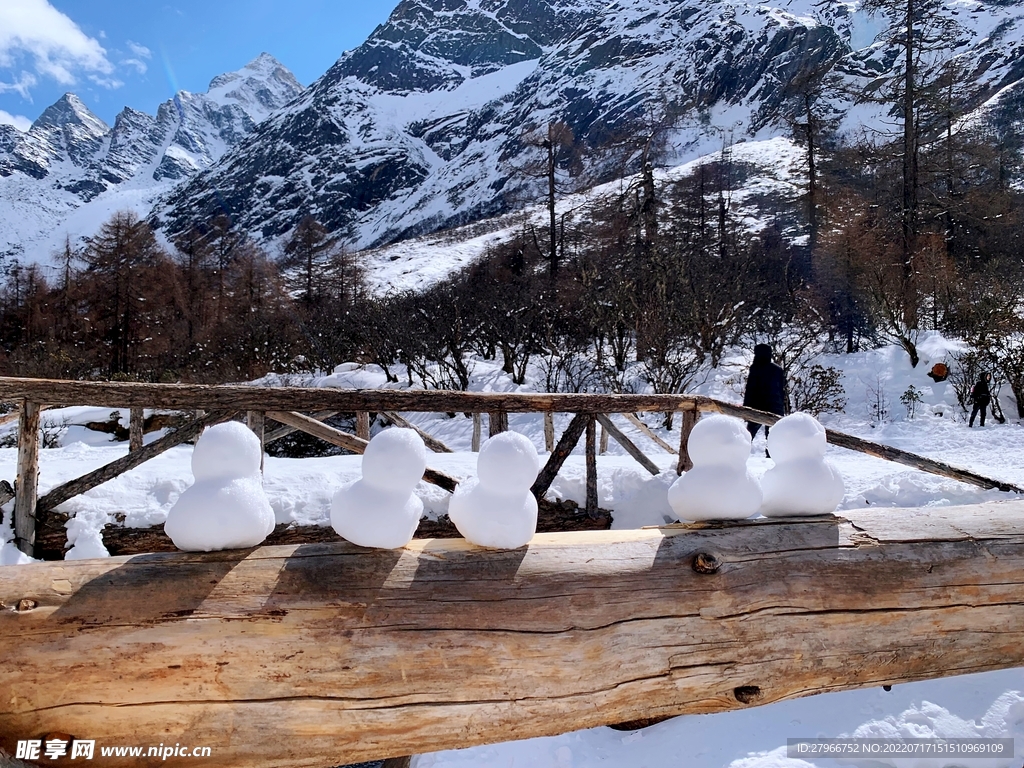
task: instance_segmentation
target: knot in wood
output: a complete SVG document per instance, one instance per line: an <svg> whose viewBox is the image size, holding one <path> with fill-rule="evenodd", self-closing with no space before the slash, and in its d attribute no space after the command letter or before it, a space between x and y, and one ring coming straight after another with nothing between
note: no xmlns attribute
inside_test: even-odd
<svg viewBox="0 0 1024 768"><path fill-rule="evenodd" d="M744 704L750 704L762 698L763 694L761 690L758 686L741 686L734 689L734 695L737 700Z"/></svg>
<svg viewBox="0 0 1024 768"><path fill-rule="evenodd" d="M20 613L30 611L38 607L38 602L32 599L24 598L19 601L15 610Z"/></svg>
<svg viewBox="0 0 1024 768"><path fill-rule="evenodd" d="M692 566L694 571L700 574L713 574L719 571L722 564L720 560L713 554L701 552L697 554L694 558Z"/></svg>

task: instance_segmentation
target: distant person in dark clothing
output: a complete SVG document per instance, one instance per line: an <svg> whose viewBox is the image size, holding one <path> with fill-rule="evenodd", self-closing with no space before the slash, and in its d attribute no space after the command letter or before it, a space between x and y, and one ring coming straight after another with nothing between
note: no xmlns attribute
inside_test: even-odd
<svg viewBox="0 0 1024 768"><path fill-rule="evenodd" d="M980 426L985 427L986 412L991 400L990 382L992 378L991 373L983 372L972 389L971 394L971 398L973 405L973 409L969 421L969 427L973 427L975 418L980 414Z"/></svg>
<svg viewBox="0 0 1024 768"><path fill-rule="evenodd" d="M785 415L785 377L783 369L772 361L772 350L768 344L757 344L754 349L754 359L749 371L743 403L744 406L771 413L781 416ZM762 425L749 421L747 427L753 440ZM766 437L770 428L765 427Z"/></svg>

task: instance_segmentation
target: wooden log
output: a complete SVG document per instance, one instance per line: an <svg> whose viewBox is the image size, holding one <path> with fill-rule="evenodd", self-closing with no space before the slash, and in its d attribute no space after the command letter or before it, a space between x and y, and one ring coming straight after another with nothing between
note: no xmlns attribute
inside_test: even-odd
<svg viewBox="0 0 1024 768"><path fill-rule="evenodd" d="M341 543L197 554L180 553L18 566L0 581L0 635L6 640L0 690L19 694L0 698L0 747L12 753L18 740L58 731L107 744L171 743L211 745L217 766L311 766L379 759L547 735L647 718L720 712L824 692L889 685L1024 665L1024 502L927 510L860 509L841 518L786 519L536 536L528 548L512 551L483 550L458 539L417 541L401 551L368 550Z"/></svg>
<svg viewBox="0 0 1024 768"><path fill-rule="evenodd" d="M675 411L689 404L711 402L707 397L688 395L550 393L482 392L419 390L348 390L336 388L260 387L255 386L162 384L131 382L84 382L0 377L0 401L28 399L40 402L56 402L120 408L133 406L189 410L197 409L246 411L257 410L302 411L335 410L341 412L481 412L536 413L548 411L574 413L617 413L625 411Z"/></svg>
<svg viewBox="0 0 1024 768"><path fill-rule="evenodd" d="M129 428L129 452L135 452L142 449L145 430L145 423L144 410L140 407L133 407L130 409Z"/></svg>
<svg viewBox="0 0 1024 768"><path fill-rule="evenodd" d="M206 427L229 420L235 415L230 412L219 412L206 415L145 446L137 452L129 454L83 476L52 489L40 499L37 506L40 525L57 527L67 520L66 516L56 512L55 508L60 504L124 473L174 447L198 437Z"/></svg>
<svg viewBox="0 0 1024 768"><path fill-rule="evenodd" d="M577 414L572 419L538 476L530 490L538 500L542 500L553 482L565 460L578 443L585 430L590 418L584 414Z"/></svg>
<svg viewBox="0 0 1024 768"><path fill-rule="evenodd" d="M472 452L479 452L481 444L481 424L482 418L480 412L474 412L472 415L472 437L471 448Z"/></svg>
<svg viewBox="0 0 1024 768"><path fill-rule="evenodd" d="M264 439L264 446L268 445L299 430L294 427L283 425L269 432L265 432ZM312 418L322 422L336 415L339 411L328 410L313 413Z"/></svg>
<svg viewBox="0 0 1024 768"><path fill-rule="evenodd" d="M673 454L678 454L677 450L651 430L646 424L633 413L625 412L622 415L650 439L660 446L667 452Z"/></svg>
<svg viewBox="0 0 1024 768"><path fill-rule="evenodd" d="M261 473L264 469L265 459L264 447L265 449L265 422L266 420L264 411L255 411L251 410L246 413L246 423L248 427L256 436L260 442L261 449L260 456L260 467Z"/></svg>
<svg viewBox="0 0 1024 768"><path fill-rule="evenodd" d="M391 412L384 412L382 415L397 426L414 430L420 435L428 449L435 453L454 453L451 449L442 442L423 430L413 424L398 414Z"/></svg>
<svg viewBox="0 0 1024 768"><path fill-rule="evenodd" d="M273 411L266 414L274 420L292 426L327 442L357 454L362 454L369 442L356 436L331 427L312 418L299 413ZM458 483L457 479L444 473L428 468L423 477L424 481L438 486L453 493Z"/></svg>
<svg viewBox="0 0 1024 768"><path fill-rule="evenodd" d="M15 536L14 541L19 550L30 556L34 556L36 535L39 515L38 488L40 437L40 405L32 401L23 401L20 408L19 425L17 471L15 486L14 530Z"/></svg>
<svg viewBox="0 0 1024 768"><path fill-rule="evenodd" d="M601 456L607 453L609 445L609 433L599 421L600 426L599 447L599 452Z"/></svg>
<svg viewBox="0 0 1024 768"><path fill-rule="evenodd" d="M590 417L587 422L586 431L585 457L586 475L586 501L585 508L588 515L595 518L598 512L598 496L596 450L596 421L594 417Z"/></svg>
<svg viewBox="0 0 1024 768"><path fill-rule="evenodd" d="M677 464L677 474L681 474L686 471L692 468L693 463L688 450L688 441L691 433L699 418L700 414L699 410L695 408L689 408L683 411L682 421L680 429L680 445L678 453L679 458Z"/></svg>
<svg viewBox="0 0 1024 768"><path fill-rule="evenodd" d="M369 412L365 411L359 411L356 415L356 436L367 441L370 439L370 423Z"/></svg>
<svg viewBox="0 0 1024 768"><path fill-rule="evenodd" d="M505 411L492 411L488 413L489 437L493 437L498 434L508 431L508 413Z"/></svg>
<svg viewBox="0 0 1024 768"><path fill-rule="evenodd" d="M602 414L595 417L602 427L606 434L610 434L622 448L648 471L653 475L658 475L661 471L655 463L650 459L623 433L618 429L608 416Z"/></svg>
<svg viewBox="0 0 1024 768"><path fill-rule="evenodd" d="M543 415L543 423L545 443L545 450L549 453L553 452L555 446L554 433L554 415L550 412L545 412Z"/></svg>

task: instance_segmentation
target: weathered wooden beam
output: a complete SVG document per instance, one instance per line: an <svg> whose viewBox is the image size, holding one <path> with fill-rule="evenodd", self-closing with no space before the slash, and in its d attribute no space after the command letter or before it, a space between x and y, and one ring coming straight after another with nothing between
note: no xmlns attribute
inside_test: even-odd
<svg viewBox="0 0 1024 768"><path fill-rule="evenodd" d="M496 411L492 411L488 413L488 423L489 437L493 437L498 434L508 431L508 415L507 411L501 410Z"/></svg>
<svg viewBox="0 0 1024 768"><path fill-rule="evenodd" d="M23 401L20 408L18 446L17 473L15 488L14 529L16 547L29 556L34 556L37 526L39 514L38 491L40 436L40 404L32 401Z"/></svg>
<svg viewBox="0 0 1024 768"><path fill-rule="evenodd" d="M531 491L538 500L543 499L558 473L564 462L578 443L587 427L589 416L582 414L577 414L573 418L560 438L558 443L540 472L532 487Z"/></svg>
<svg viewBox="0 0 1024 768"><path fill-rule="evenodd" d="M549 453L553 452L555 446L554 431L554 414L546 411L543 415L543 424L545 443L545 450Z"/></svg>
<svg viewBox="0 0 1024 768"><path fill-rule="evenodd" d="M177 409L299 411L335 410L339 412L478 412L537 413L547 411L579 413L616 413L626 411L674 411L693 403L710 402L707 397L686 395L547 393L517 393L416 390L350 390L335 388L266 387L223 385L156 384L135 382L84 382L0 377L0 401L25 399L120 408L134 406Z"/></svg>
<svg viewBox="0 0 1024 768"><path fill-rule="evenodd" d="M206 427L229 420L235 415L231 412L216 412L204 416L145 446L138 451L131 453L83 476L58 486L39 499L36 510L40 525L54 525L65 522L66 517L55 512L55 507L64 502L120 475L178 445L197 438Z"/></svg>
<svg viewBox="0 0 1024 768"><path fill-rule="evenodd" d="M299 430L294 427L283 425L268 432L265 432L264 439L264 446L268 445ZM313 413L312 418L322 422L336 415L339 411L328 410Z"/></svg>
<svg viewBox="0 0 1024 768"><path fill-rule="evenodd" d="M356 415L356 436L365 440L370 440L370 414L366 411L359 411Z"/></svg>
<svg viewBox="0 0 1024 768"><path fill-rule="evenodd" d="M842 518L749 521L640 530L537 535L527 549L486 551L458 539L417 541L400 551L368 550L340 543L199 554L184 553L18 566L0 582L0 634L6 642L0 689L18 694L0 698L0 748L13 753L17 740L57 732L110 744L176 743L210 745L217 766L313 766L378 759L559 733L638 719L726 711L817 693L894 684L1024 665L1024 502L929 510L924 516L890 509L857 510Z"/></svg>
<svg viewBox="0 0 1024 768"><path fill-rule="evenodd" d="M586 482L586 491L585 508L588 515L595 518L598 513L598 494L596 448L596 421L594 417L589 417L586 427L585 458Z"/></svg>
<svg viewBox="0 0 1024 768"><path fill-rule="evenodd" d="M479 452L481 445L482 418L480 412L474 412L472 415L472 427L471 450L473 452Z"/></svg>
<svg viewBox="0 0 1024 768"><path fill-rule="evenodd" d="M607 434L614 438L621 447L650 473L655 476L659 474L660 470L656 464L650 459L620 430L615 425L608 416L600 414L595 417Z"/></svg>
<svg viewBox="0 0 1024 768"><path fill-rule="evenodd" d="M129 451L134 452L140 450L143 446L145 429L144 418L144 409L140 407L132 407L130 410L129 425Z"/></svg>
<svg viewBox="0 0 1024 768"><path fill-rule="evenodd" d="M327 442L357 454L362 454L369 442L349 433L335 429L312 418L299 413L272 411L267 414L269 418L303 431ZM423 477L424 481L438 486L453 493L458 483L457 479L444 473L428 468Z"/></svg>
<svg viewBox="0 0 1024 768"><path fill-rule="evenodd" d="M646 424L633 413L626 412L621 414L632 424L636 427L644 434L667 452L673 454L678 454L677 450L651 430Z"/></svg>
<svg viewBox="0 0 1024 768"><path fill-rule="evenodd" d="M381 414L396 426L411 429L419 434L428 449L435 453L453 453L452 449L439 440L435 438L400 415L392 412L385 412Z"/></svg>
<svg viewBox="0 0 1024 768"><path fill-rule="evenodd" d="M680 445L678 453L677 474L681 474L691 469L693 465L688 448L688 441L691 433L699 418L701 412L696 408L687 408L683 413L680 429Z"/></svg>

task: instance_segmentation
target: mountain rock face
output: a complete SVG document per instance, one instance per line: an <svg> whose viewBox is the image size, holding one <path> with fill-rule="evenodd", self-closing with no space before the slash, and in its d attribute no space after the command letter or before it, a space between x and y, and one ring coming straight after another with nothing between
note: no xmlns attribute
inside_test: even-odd
<svg viewBox="0 0 1024 768"><path fill-rule="evenodd" d="M113 211L130 206L145 215L156 195L211 165L252 131L260 121L301 94L303 89L290 72L265 53L239 71L215 77L205 95L182 92L160 106L155 117L128 107L118 114L112 129L96 116L73 94L68 94L46 109L26 132L0 125L0 236L0 255L44 261L64 240L64 235L90 234Z"/></svg>
<svg viewBox="0 0 1024 768"><path fill-rule="evenodd" d="M611 179L624 170L607 159L628 135L634 147L658 131L678 161L732 142L786 133L787 102L794 98L794 86L813 72L830 71L836 88L823 96L824 108L848 131L885 121L883 107L857 101L856 93L870 93L898 64L897 49L875 38L886 20L867 17L853 4L790 0L762 3L726 0L404 0L362 46L347 53L294 103L269 118L223 158L164 197L154 210L153 221L173 234L226 208L242 228L272 243L284 237L304 215L311 215L358 247L377 245L501 212L539 194L539 182L530 167L543 153L536 140L550 121L569 125L592 181ZM971 75L978 103L1021 78L1021 4L1014 0L996 4L950 2L962 34L949 45L973 64Z"/></svg>
<svg viewBox="0 0 1024 768"><path fill-rule="evenodd" d="M664 165L682 163L735 142L789 135L803 84L827 74L826 87L814 96L816 108L845 134L897 128L890 105L876 99L900 67L900 49L881 35L889 20L869 16L854 3L805 0L401 0L388 20L305 91L268 55L241 70L215 79L207 95L180 94L153 117L127 108L109 130L70 95L48 110L26 135L0 125L0 215L10 223L0 230L0 252L25 246L19 230L55 231L54 221L83 232L125 204L145 214L168 238L226 212L237 227L276 250L305 215L313 215L335 235L360 248L379 245L515 209L543 195L544 140L549 125L568 127L573 143L559 141L560 191L621 177L637 167L641 150L650 145ZM962 65L965 98L1008 126L1024 125L1024 0L946 0L943 43ZM30 200L19 212L5 209L4 199Z"/></svg>

